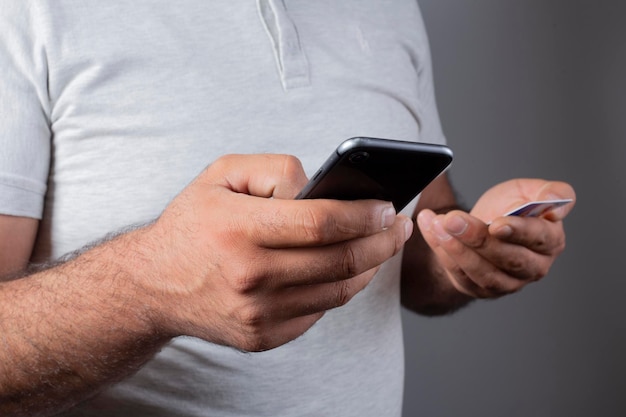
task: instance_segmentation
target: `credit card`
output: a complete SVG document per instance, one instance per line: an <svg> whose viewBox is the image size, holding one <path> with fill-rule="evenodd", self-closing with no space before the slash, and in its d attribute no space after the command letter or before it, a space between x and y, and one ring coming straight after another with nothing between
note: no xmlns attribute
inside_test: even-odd
<svg viewBox="0 0 626 417"><path fill-rule="evenodd" d="M535 201L526 203L512 210L503 216L535 217L539 217L547 213L552 210L565 205L572 202L572 199L557 199L553 200Z"/></svg>

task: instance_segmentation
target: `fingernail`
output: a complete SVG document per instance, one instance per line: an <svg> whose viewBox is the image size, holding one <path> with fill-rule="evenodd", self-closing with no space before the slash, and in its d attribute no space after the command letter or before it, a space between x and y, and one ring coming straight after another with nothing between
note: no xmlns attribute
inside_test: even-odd
<svg viewBox="0 0 626 417"><path fill-rule="evenodd" d="M382 228L385 229L393 225L394 221L395 223L396 212L393 206L389 205L383 210L382 215Z"/></svg>
<svg viewBox="0 0 626 417"><path fill-rule="evenodd" d="M413 223L411 219L406 219L405 222L404 226L405 228L405 241L407 241L411 236L413 232Z"/></svg>
<svg viewBox="0 0 626 417"><path fill-rule="evenodd" d="M504 225L493 232L493 235L498 238L502 239L507 238L513 234L513 230L511 226L507 225Z"/></svg>
<svg viewBox="0 0 626 417"><path fill-rule="evenodd" d="M448 232L453 235L458 236L464 233L468 229L468 224L462 217L458 216L454 216L448 219L447 219L445 227Z"/></svg>
<svg viewBox="0 0 626 417"><path fill-rule="evenodd" d="M423 231L430 231L432 224L433 219L437 216L431 211L427 210L422 210L418 215L417 220L420 227Z"/></svg>
<svg viewBox="0 0 626 417"><path fill-rule="evenodd" d="M451 238L450 234L445 230L440 220L439 219L435 219L432 224L432 229L437 237L441 240L450 240Z"/></svg>

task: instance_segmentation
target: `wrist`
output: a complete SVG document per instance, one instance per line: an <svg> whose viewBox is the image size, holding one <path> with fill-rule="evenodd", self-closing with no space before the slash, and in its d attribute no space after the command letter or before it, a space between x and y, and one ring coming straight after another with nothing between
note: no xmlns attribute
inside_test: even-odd
<svg viewBox="0 0 626 417"><path fill-rule="evenodd" d="M93 253L94 257L103 257L110 260L110 265L114 273L108 276L109 297L131 316L140 333L151 339L168 339L173 337L166 329L163 312L169 309L168 303L169 299L164 291L159 291L164 287L163 280L167 275L162 266L162 253L167 253L157 249L155 240L152 235L153 223L119 236L96 250L103 253Z"/></svg>
<svg viewBox="0 0 626 417"><path fill-rule="evenodd" d="M419 314L427 316L439 316L454 313L476 299L459 290L451 282L447 272L441 268L437 268L425 276L413 278L413 283L407 277L403 277L402 282L402 302L403 306Z"/></svg>
<svg viewBox="0 0 626 417"><path fill-rule="evenodd" d="M139 368L169 340L160 329L154 313L155 300L137 285L137 271L141 269L142 259L135 255L135 232L129 232L85 251L62 263L17 280L3 284L0 293L0 320L5 342L0 350L0 363L12 363L11 367L5 368L0 379L0 396L15 398L13 403L0 406L0 415L7 410L48 410L62 409L92 395L102 388L126 377Z"/></svg>
<svg viewBox="0 0 626 417"><path fill-rule="evenodd" d="M405 246L403 258L402 273L402 303L406 308L427 316L435 316L453 313L471 302L474 298L457 288L449 272L441 263L439 258L429 246L422 235L420 228L416 227L416 232ZM456 205L437 210L446 212L458 209Z"/></svg>

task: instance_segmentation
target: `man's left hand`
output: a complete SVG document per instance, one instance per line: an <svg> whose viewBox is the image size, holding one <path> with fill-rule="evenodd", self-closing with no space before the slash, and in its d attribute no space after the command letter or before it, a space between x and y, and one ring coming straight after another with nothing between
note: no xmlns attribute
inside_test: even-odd
<svg viewBox="0 0 626 417"><path fill-rule="evenodd" d="M575 199L575 192L568 183L535 179L515 179L497 185L487 191L478 201L469 214L456 209L440 216L426 208L418 214L418 225L426 241L438 257L441 265L445 268L447 278L458 291L474 298L493 298L518 291L529 283L539 280L546 275L557 257L565 249L565 234L562 222L574 206L573 202L549 212L540 217L526 218L512 216L502 217L504 213L524 203L536 200Z"/></svg>

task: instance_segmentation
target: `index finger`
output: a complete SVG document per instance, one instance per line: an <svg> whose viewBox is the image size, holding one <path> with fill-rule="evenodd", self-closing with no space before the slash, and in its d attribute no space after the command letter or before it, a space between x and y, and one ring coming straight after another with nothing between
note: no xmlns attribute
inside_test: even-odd
<svg viewBox="0 0 626 417"><path fill-rule="evenodd" d="M216 211L216 219L229 224L225 229L238 232L224 237L242 239L255 245L269 248L326 245L377 233L394 224L396 213L391 203L375 200L345 201L316 199L302 200L291 200L308 180L297 158L285 155L229 155L221 157L195 179L195 183L206 189L199 192Z"/></svg>
<svg viewBox="0 0 626 417"><path fill-rule="evenodd" d="M562 221L552 221L541 218L528 218L508 217L496 219L489 227L490 233L495 237L501 240L511 243L524 246L535 252L547 255L553 255L562 252L565 246L565 235Z"/></svg>
<svg viewBox="0 0 626 417"><path fill-rule="evenodd" d="M293 198L307 182L307 178L300 161L295 156L274 154L238 155L223 155L195 179L202 183L222 186L234 192L263 197L286 198Z"/></svg>

